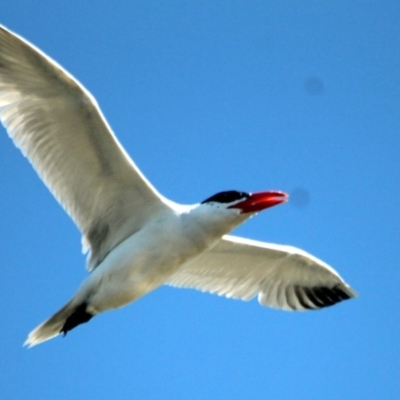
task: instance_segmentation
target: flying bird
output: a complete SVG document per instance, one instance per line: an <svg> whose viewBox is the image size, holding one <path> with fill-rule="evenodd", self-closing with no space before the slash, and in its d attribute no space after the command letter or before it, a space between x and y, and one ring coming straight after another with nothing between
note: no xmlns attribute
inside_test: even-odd
<svg viewBox="0 0 400 400"><path fill-rule="evenodd" d="M265 243L229 235L230 231L260 211L287 201L288 196L279 190L250 193L233 190L218 193L194 205L180 205L162 196L144 176L123 148L112 131L91 94L74 78L53 60L27 41L0 25L0 119L14 143L29 160L41 178L81 231L83 247L88 252L87 267L90 273L69 302L56 313L31 332L24 344L30 347L67 332L102 312L125 306L164 284L185 288L192 288L228 297L249 300L257 296L262 305L288 310L316 310L356 296L356 294L330 266L313 256L295 247Z"/></svg>

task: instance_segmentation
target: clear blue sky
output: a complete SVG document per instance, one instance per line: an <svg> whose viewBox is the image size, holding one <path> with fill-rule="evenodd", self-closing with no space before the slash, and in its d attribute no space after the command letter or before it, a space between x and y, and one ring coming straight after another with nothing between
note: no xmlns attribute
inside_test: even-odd
<svg viewBox="0 0 400 400"><path fill-rule="evenodd" d="M263 212L235 232L254 239L298 246L330 263L361 294L359 298L322 311L305 313L288 313L260 307L256 301L245 303L187 290L162 288L124 309L103 314L68 334L29 350L21 347L28 332L66 302L86 275L78 231L1 128L0 141L0 241L1 315L0 392L3 399L306 399L400 399L400 252L399 248L400 150L400 1L130 1L74 1L1 0L0 23L22 35L60 63L92 92L123 145L144 173L165 196L182 203L195 203L222 189L258 190L281 189L293 194L291 203Z"/></svg>

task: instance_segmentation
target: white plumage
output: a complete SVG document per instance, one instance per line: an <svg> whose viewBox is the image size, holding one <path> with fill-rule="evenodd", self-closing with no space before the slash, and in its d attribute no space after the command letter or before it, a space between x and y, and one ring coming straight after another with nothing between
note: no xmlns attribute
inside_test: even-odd
<svg viewBox="0 0 400 400"><path fill-rule="evenodd" d="M0 118L13 142L29 160L42 179L82 232L82 243L90 250L87 266L91 272L70 302L57 313L30 333L25 344L32 346L72 329L100 312L126 305L163 284L197 289L230 297L249 300L257 296L262 305L291 310L317 309L355 296L355 292L327 264L303 251L292 247L268 244L226 235L231 230L259 211L285 201L287 196L280 192L265 192L251 195L234 191L221 193L193 206L179 205L161 196L139 170L121 146L105 120L94 98L65 70L35 47L5 28L0 26Z"/></svg>

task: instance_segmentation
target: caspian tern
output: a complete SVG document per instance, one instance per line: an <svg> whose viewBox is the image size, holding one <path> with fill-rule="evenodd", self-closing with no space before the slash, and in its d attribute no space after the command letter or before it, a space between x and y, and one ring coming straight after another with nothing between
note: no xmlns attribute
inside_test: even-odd
<svg viewBox="0 0 400 400"><path fill-rule="evenodd" d="M24 345L33 346L72 329L104 311L125 306L164 284L180 287L193 288L233 298L249 300L257 296L262 305L288 310L314 310L354 297L355 293L332 268L320 260L297 248L260 242L227 235L233 229L260 211L287 201L287 195L279 191L267 191L253 194L237 191L221 192L195 205L180 205L165 198L151 185L122 147L108 125L92 95L76 80L53 60L22 38L0 26L0 119L14 143L30 161L39 175L81 231L83 247L88 251L87 268L91 272L81 285L72 299L60 310L30 333Z"/></svg>

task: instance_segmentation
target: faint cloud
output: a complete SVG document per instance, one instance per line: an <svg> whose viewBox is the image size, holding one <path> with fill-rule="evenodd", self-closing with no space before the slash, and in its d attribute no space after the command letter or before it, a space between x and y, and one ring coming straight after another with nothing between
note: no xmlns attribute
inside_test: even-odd
<svg viewBox="0 0 400 400"><path fill-rule="evenodd" d="M311 76L304 80L304 88L306 92L307 93L312 96L317 96L322 94L325 90L324 82L319 77L313 76Z"/></svg>
<svg viewBox="0 0 400 400"><path fill-rule="evenodd" d="M309 191L305 188L301 187L297 187L290 193L289 202L291 204L295 207L298 208L305 208L309 205L310 201L310 196L311 198Z"/></svg>

